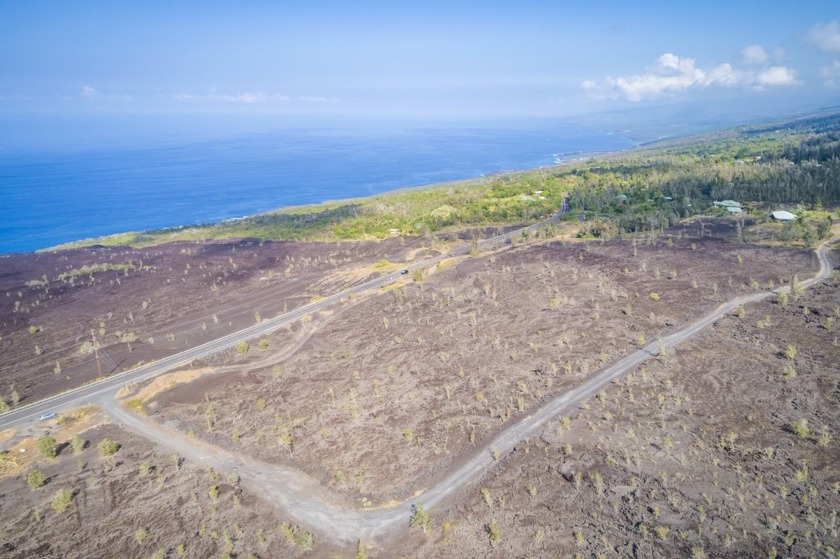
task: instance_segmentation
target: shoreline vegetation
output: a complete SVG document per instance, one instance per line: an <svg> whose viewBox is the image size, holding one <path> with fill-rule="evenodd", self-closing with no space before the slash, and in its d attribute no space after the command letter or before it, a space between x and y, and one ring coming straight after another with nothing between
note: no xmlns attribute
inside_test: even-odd
<svg viewBox="0 0 840 559"><path fill-rule="evenodd" d="M142 232L128 232L57 245L37 252L100 246L146 247L167 243L253 238L269 241L315 241L374 240L397 236L425 236L453 227L484 227L516 224L537 220L556 211L567 196L572 210L563 219L581 223L578 235L606 239L620 234L660 230L684 218L727 211L712 204L718 200L746 200L744 217L765 219L769 210L785 208L814 211L818 223L797 222L788 224L780 240L802 240L811 247L831 226L831 218L822 208L840 205L840 113L835 112L788 121L738 127L699 135L665 140L613 152L558 154L577 158L555 165L529 170L493 174L472 179L399 189L369 197L326 201L315 204L287 207L264 213L213 223L182 226Z"/></svg>

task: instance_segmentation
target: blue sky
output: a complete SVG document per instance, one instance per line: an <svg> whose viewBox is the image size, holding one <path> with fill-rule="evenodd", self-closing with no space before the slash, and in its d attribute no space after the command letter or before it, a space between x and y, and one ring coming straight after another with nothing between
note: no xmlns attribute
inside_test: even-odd
<svg viewBox="0 0 840 559"><path fill-rule="evenodd" d="M564 116L627 108L683 103L713 106L764 106L769 111L795 103L817 107L836 103L840 96L840 6L832 2L747 1L663 2L458 1L250 2L174 2L36 1L0 0L0 116L30 114L257 114L434 117Z"/></svg>

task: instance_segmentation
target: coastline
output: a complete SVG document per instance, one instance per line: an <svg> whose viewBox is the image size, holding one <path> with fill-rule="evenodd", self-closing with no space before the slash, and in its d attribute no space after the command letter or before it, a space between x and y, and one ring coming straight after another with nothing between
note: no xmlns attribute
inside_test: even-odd
<svg viewBox="0 0 840 559"><path fill-rule="evenodd" d="M143 234L177 227L191 228L293 208L363 198L411 189L436 188L558 165L554 153L588 153L589 146L602 153L636 144L625 138L596 132L584 133L566 123L543 122L526 127L510 127L509 123L477 130L470 128L389 130L380 135L338 129L317 137L289 132L259 137L250 136L179 146L145 146L78 152L33 152L0 161L0 193L7 202L5 211L0 210L0 253L22 253L49 250L131 232Z"/></svg>
<svg viewBox="0 0 840 559"><path fill-rule="evenodd" d="M344 198L325 198L318 202L295 205L288 205L261 212L223 219L144 230L118 232L101 236L85 238L33 250L31 254L96 246L144 246L136 240L146 236L162 236L201 230L272 215L310 213L332 208L370 202L375 200L440 190L480 188L499 178L512 177L526 173L544 172L591 160L630 153L639 146L616 150L577 151L551 155L556 159L552 164L530 168L502 170L467 178L419 185L399 187L370 195ZM556 157L567 154L569 158L558 161ZM169 242L189 239L177 238Z"/></svg>

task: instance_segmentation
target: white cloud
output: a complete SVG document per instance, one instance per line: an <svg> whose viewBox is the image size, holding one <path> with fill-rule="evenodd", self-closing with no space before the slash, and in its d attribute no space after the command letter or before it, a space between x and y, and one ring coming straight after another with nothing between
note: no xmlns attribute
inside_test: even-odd
<svg viewBox="0 0 840 559"><path fill-rule="evenodd" d="M610 89L616 89L628 99L632 101L655 98L664 93L683 90L702 82L705 76L703 71L695 67L695 60L691 58L681 58L671 53L666 53L661 56L653 67L649 68L647 74L614 78L608 77L606 83Z"/></svg>
<svg viewBox="0 0 840 559"><path fill-rule="evenodd" d="M98 98L100 95L99 91L91 86L85 85L80 92L80 96L85 99L92 100Z"/></svg>
<svg viewBox="0 0 840 559"><path fill-rule="evenodd" d="M840 80L840 61L834 61L831 65L823 67L821 70L821 75L825 82L825 86L833 87L837 85Z"/></svg>
<svg viewBox="0 0 840 559"><path fill-rule="evenodd" d="M767 87L792 85L797 84L795 70L781 65L769 67L765 64L770 58L760 45L751 45L742 50L743 57L754 65L762 64L763 68L737 70L729 61L713 67L703 69L697 65L696 58L681 57L671 53L662 54L644 74L616 77L608 76L600 83L590 80L582 81L580 86L588 95L597 100L624 98L630 101L638 101L655 99L664 95L672 95L689 90L705 89L711 87L752 87L760 89Z"/></svg>
<svg viewBox="0 0 840 559"><path fill-rule="evenodd" d="M756 83L761 86L783 86L796 84L795 73L792 69L782 66L776 66L765 69L756 76Z"/></svg>
<svg viewBox="0 0 840 559"><path fill-rule="evenodd" d="M717 84L729 87L737 85L743 78L743 74L736 72L730 63L723 63L709 72L707 77L704 81L703 85L708 85Z"/></svg>
<svg viewBox="0 0 840 559"><path fill-rule="evenodd" d="M809 30L808 39L820 49L827 52L840 53L840 27L836 20L824 25L816 25Z"/></svg>
<svg viewBox="0 0 840 559"><path fill-rule="evenodd" d="M762 64L766 62L768 58L767 52L765 50L761 45L756 44L745 47L742 51L742 59L747 64Z"/></svg>

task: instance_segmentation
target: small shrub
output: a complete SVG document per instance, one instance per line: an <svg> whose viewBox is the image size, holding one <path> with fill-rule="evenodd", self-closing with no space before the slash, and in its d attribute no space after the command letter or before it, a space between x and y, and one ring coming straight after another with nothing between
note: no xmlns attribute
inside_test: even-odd
<svg viewBox="0 0 840 559"><path fill-rule="evenodd" d="M586 543L585 537L582 530L578 529L573 530L573 535L575 542L576 546L581 547L585 545Z"/></svg>
<svg viewBox="0 0 840 559"><path fill-rule="evenodd" d="M37 470L33 470L28 473L27 478L27 483L30 489L34 490L39 488L43 486L45 482L45 476L41 471Z"/></svg>
<svg viewBox="0 0 840 559"><path fill-rule="evenodd" d="M101 456L105 457L112 456L121 448L120 444L108 438L104 438L99 442L98 447L99 452Z"/></svg>
<svg viewBox="0 0 840 559"><path fill-rule="evenodd" d="M657 526L654 530L656 537L660 540L664 541L669 536L671 529L665 526Z"/></svg>
<svg viewBox="0 0 840 559"><path fill-rule="evenodd" d="M485 502L489 508L493 508L493 498L488 488L481 488L480 492Z"/></svg>
<svg viewBox="0 0 840 559"><path fill-rule="evenodd" d="M832 435L828 432L826 428L822 428L824 429L819 433L818 437L817 442L820 447L826 447L830 445L832 441Z"/></svg>
<svg viewBox="0 0 840 559"><path fill-rule="evenodd" d="M661 296L657 293L650 293L649 298L655 301L656 301L660 300Z"/></svg>
<svg viewBox="0 0 840 559"><path fill-rule="evenodd" d="M810 430L808 426L808 420L803 418L792 423L791 426L791 430L794 434L800 438L807 438L810 434Z"/></svg>
<svg viewBox="0 0 840 559"><path fill-rule="evenodd" d="M357 542L357 547L356 554L353 559L367 559L367 555L365 547L360 538Z"/></svg>
<svg viewBox="0 0 840 559"><path fill-rule="evenodd" d="M796 377L797 373L795 369L792 364L788 363L784 368L782 374L785 379L791 379Z"/></svg>
<svg viewBox="0 0 840 559"><path fill-rule="evenodd" d="M71 447L74 453L79 453L83 452L88 442L77 435L71 440Z"/></svg>
<svg viewBox="0 0 840 559"><path fill-rule="evenodd" d="M295 540L295 545L299 548L305 551L313 550L315 544L314 540L314 536L310 532L306 531L302 531Z"/></svg>
<svg viewBox="0 0 840 559"><path fill-rule="evenodd" d="M134 538L136 542L141 546L148 537L148 531L144 528L137 528L134 532Z"/></svg>
<svg viewBox="0 0 840 559"><path fill-rule="evenodd" d="M238 354L243 355L245 354L249 351L250 347L248 343L244 341L240 341L235 344L235 349Z"/></svg>
<svg viewBox="0 0 840 559"><path fill-rule="evenodd" d="M409 524L410 528L418 528L422 530L424 534L427 534L431 520L428 514L425 510L421 503L412 506L412 513Z"/></svg>
<svg viewBox="0 0 840 559"><path fill-rule="evenodd" d="M495 545L499 541L500 537L500 533L498 525L496 519L492 519L487 526L487 530L488 532L491 545Z"/></svg>
<svg viewBox="0 0 840 559"><path fill-rule="evenodd" d="M73 498L73 489L65 488L56 492L51 503L52 508L59 514L62 514L72 502Z"/></svg>

